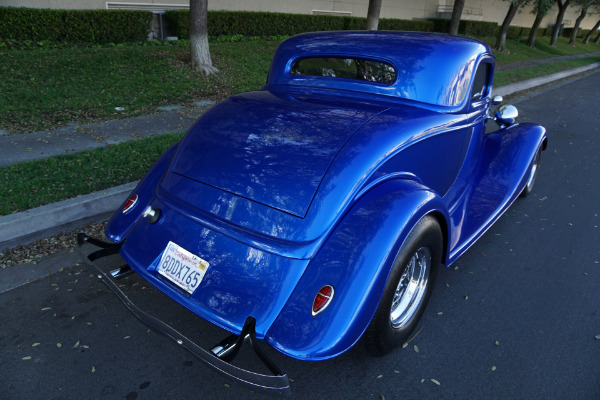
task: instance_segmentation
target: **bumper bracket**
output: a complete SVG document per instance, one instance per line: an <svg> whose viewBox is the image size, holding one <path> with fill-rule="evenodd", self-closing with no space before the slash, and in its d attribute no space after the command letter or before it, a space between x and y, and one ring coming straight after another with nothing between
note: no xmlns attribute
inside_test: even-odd
<svg viewBox="0 0 600 400"><path fill-rule="evenodd" d="M106 273L93 262L100 258L117 254L122 245L102 241L89 236L83 232L78 234L77 239L78 246L84 260L93 271L116 295L135 316L151 328L176 342L214 370L236 382L253 390L271 394L286 396L292 394L287 374L275 365L259 347L255 334L255 326L256 320L252 317L247 318L240 335L231 335L212 348L211 351L207 351L169 325L136 306L113 280L134 272L129 266L125 265L110 272ZM230 363L238 353L241 347L245 342L249 343L254 352L266 367L271 371L272 375L267 375L254 372L237 367ZM82 249L86 244L101 248L88 254L84 253Z"/></svg>

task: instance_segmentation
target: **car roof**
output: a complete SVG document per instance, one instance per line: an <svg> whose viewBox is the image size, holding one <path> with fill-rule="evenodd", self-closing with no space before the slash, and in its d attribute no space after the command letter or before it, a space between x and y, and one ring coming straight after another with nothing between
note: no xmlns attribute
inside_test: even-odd
<svg viewBox="0 0 600 400"><path fill-rule="evenodd" d="M482 58L488 57L493 61L492 51L488 45L475 39L442 34L392 31L335 31L333 32L313 32L294 36L281 43L274 56L269 74L267 85L295 85L343 90L352 90L361 92L386 95L443 107L457 108L466 101L466 96L475 67ZM290 70L296 60L309 57L333 57L362 58L389 63L395 68L397 77L395 83L385 84L336 78L292 75Z"/></svg>

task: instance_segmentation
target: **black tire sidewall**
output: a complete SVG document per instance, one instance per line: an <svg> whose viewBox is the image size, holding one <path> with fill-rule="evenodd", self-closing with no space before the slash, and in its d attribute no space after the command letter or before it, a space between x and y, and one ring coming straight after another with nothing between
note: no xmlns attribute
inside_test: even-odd
<svg viewBox="0 0 600 400"><path fill-rule="evenodd" d="M402 344L415 329L426 306L432 290L437 269L441 266L443 247L443 236L438 222L431 216L425 216L414 227L395 259L376 313L366 333L367 346L370 352L379 355L387 354ZM428 247L432 255L427 285L421 302L410 320L402 326L397 328L393 327L390 318L390 313L394 294L404 271L412 256L422 247Z"/></svg>

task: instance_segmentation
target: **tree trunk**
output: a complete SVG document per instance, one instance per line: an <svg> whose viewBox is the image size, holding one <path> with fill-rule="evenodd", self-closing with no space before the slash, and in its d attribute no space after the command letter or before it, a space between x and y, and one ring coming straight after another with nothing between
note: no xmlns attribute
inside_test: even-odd
<svg viewBox="0 0 600 400"><path fill-rule="evenodd" d="M595 44L599 44L600 42L600 32L596 37L593 43Z"/></svg>
<svg viewBox="0 0 600 400"><path fill-rule="evenodd" d="M505 51L505 45L508 29L522 2L522 0L515 3L511 2L509 9L506 15L497 38L496 44L495 46L496 50L501 51Z"/></svg>
<svg viewBox="0 0 600 400"><path fill-rule="evenodd" d="M577 19L570 38L569 43L570 45L574 45L575 41L580 25L582 21L585 17L587 13L587 8L582 8L581 13Z"/></svg>
<svg viewBox="0 0 600 400"><path fill-rule="evenodd" d="M598 21L594 26L588 33L584 39L583 43L585 44L589 44L588 43L591 38L593 34L600 26L600 20L598 20Z"/></svg>
<svg viewBox="0 0 600 400"><path fill-rule="evenodd" d="M466 0L456 0L454 3L453 10L450 22L449 30L449 34L454 35L458 34L459 25L462 13L463 8Z"/></svg>
<svg viewBox="0 0 600 400"><path fill-rule="evenodd" d="M535 46L535 41L537 33L538 30L544 17L545 16L541 16L537 15L535 20L530 32L528 39L527 45L532 48L536 47Z"/></svg>
<svg viewBox="0 0 600 400"><path fill-rule="evenodd" d="M207 75L211 74L215 74L219 71L212 64L209 48L207 29L207 0L190 0L190 44L192 68Z"/></svg>
<svg viewBox="0 0 600 400"><path fill-rule="evenodd" d="M378 30L378 25L381 6L382 0L369 0L369 4L367 16L367 30Z"/></svg>
<svg viewBox="0 0 600 400"><path fill-rule="evenodd" d="M551 41L550 44L552 46L556 46L557 42L558 36L560 32L566 10L571 0L565 0L564 2L561 0L557 0L557 3L559 10L555 24L553 28Z"/></svg>

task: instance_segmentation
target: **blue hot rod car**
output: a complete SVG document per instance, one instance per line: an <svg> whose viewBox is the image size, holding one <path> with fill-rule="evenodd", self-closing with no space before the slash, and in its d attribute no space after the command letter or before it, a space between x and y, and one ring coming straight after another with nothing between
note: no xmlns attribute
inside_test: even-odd
<svg viewBox="0 0 600 400"><path fill-rule="evenodd" d="M192 126L186 136L163 155L110 221L105 233L114 243L102 242L81 233L78 242L103 247L88 256L90 260L118 252L127 265L111 273L98 272L137 316L190 350L215 369L253 387L284 392L289 390L288 376L269 361L257 344L263 342L289 357L306 360L325 360L345 352L361 339L374 354L386 354L404 342L423 314L436 269L453 264L519 196L530 193L547 139L545 129L537 124L515 123L517 112L513 106L500 106L501 98L491 96L495 60L487 44L467 38L433 34L393 32L322 32L298 35L284 41L275 52L264 90L236 95L214 106ZM233 334L207 352L172 327L152 317L132 303L113 281L130 269L198 316ZM244 341L249 343L274 374L266 375L244 370L229 363Z"/></svg>

